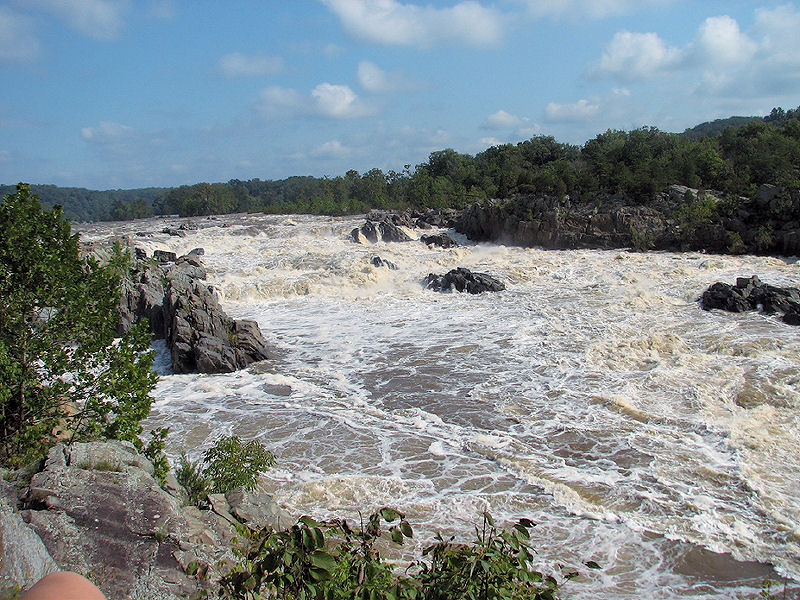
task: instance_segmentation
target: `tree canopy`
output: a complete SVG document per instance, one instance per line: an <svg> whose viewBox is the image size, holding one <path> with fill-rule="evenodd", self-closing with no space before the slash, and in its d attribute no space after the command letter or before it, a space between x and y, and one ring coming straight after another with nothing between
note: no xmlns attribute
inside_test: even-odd
<svg viewBox="0 0 800 600"><path fill-rule="evenodd" d="M31 194L28 185L18 184L16 193L6 195L0 207L0 464L16 467L40 456L55 442L110 438L132 441L140 447L141 420L148 415L152 401L150 394L156 380L144 322L120 339L115 339L118 310L120 273L127 268L124 254L119 252L110 265L100 266L95 260L80 258L77 234L73 235L58 206L50 210L43 209L37 196Z"/></svg>

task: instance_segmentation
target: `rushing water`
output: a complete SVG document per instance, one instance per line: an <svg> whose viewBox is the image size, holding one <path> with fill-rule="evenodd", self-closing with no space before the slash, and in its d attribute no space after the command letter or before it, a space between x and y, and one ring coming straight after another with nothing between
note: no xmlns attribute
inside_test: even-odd
<svg viewBox="0 0 800 600"><path fill-rule="evenodd" d="M771 316L702 311L696 300L709 284L755 274L773 285L800 285L800 264L776 258L586 250L550 251L468 243L454 249L429 248L418 242L358 246L346 234L364 219L238 215L194 221L202 226L181 239L156 232L178 219L86 226L82 234L89 241L115 234L153 233L133 239L149 252L159 247L181 253L203 246L210 279L230 316L256 320L275 353L269 364L227 375L163 375L148 425L171 427L168 451L197 457L224 432L261 440L278 455L279 465L267 474L263 483L291 513L353 517L388 504L404 511L423 538L437 530L468 538L484 509L503 521L525 516L539 523L532 533L542 564L575 566L585 575L563 587L567 598L754 598L763 579L783 575L800 580L800 331ZM423 289L421 281L429 272L442 273L458 266L488 273L507 283L506 291L492 295L441 294ZM398 271L371 266L375 254L398 265ZM581 566L588 559L601 564L600 572Z"/></svg>

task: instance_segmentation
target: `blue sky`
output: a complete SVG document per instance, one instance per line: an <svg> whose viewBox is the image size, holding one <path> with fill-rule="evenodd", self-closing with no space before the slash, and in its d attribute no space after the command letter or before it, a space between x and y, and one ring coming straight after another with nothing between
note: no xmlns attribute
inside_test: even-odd
<svg viewBox="0 0 800 600"><path fill-rule="evenodd" d="M541 134L579 145L604 130L653 126L677 132L706 120L734 115L764 115L774 106L800 106L800 3L747 0L0 0L0 71L5 85L0 98L0 183L31 182L104 189L162 186L256 178L277 179L293 175L336 176L348 170L395 169L425 161L430 152L450 147L473 155L494 144L520 141Z"/></svg>

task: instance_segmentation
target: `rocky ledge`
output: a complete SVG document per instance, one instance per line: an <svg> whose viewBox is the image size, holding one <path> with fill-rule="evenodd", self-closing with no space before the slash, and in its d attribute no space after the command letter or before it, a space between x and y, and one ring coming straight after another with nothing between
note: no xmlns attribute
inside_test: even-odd
<svg viewBox="0 0 800 600"><path fill-rule="evenodd" d="M702 307L706 310L719 309L731 312L740 312L760 310L767 314L783 313L783 322L792 325L800 325L800 291L796 288L784 288L762 283L757 276L737 278L736 284L732 285L722 282L718 282L709 287L703 294L701 298Z"/></svg>
<svg viewBox="0 0 800 600"><path fill-rule="evenodd" d="M512 198L479 201L465 208L454 228L474 241L494 241L507 244L555 249L588 248L631 248L637 250L668 250L673 251L702 250L719 253L800 254L800 225L791 211L782 209L783 204L800 206L800 191L793 192L764 184L753 201L743 198L728 199L721 193L672 185L662 192L644 197L631 197L621 194L595 193L586 197L522 196Z"/></svg>
<svg viewBox="0 0 800 600"><path fill-rule="evenodd" d="M176 257L174 253L155 251L153 259L148 260L141 249L137 249L135 263L128 276L123 282L120 306L119 332L123 333L142 318L147 318L152 332L156 337L165 339L171 352L172 369L177 373L199 372L208 373L232 372L268 357L267 345L255 321L231 319L222 309L210 285L206 283L206 270L201 260L202 250L198 248L184 256Z"/></svg>
<svg viewBox="0 0 800 600"><path fill-rule="evenodd" d="M127 442L108 441L55 446L36 473L7 473L0 481L0 598L29 587L44 575L57 570L71 570L87 576L110 598L151 599L184 598L202 585L185 573L189 564L196 560L217 569L225 569L219 563L233 558L231 551L237 523L247 523L255 527L269 525L276 528L289 525L289 519L267 494L246 492L240 488L227 493L211 495L208 511L185 505L185 492L170 475L163 490L153 477L153 466Z"/></svg>

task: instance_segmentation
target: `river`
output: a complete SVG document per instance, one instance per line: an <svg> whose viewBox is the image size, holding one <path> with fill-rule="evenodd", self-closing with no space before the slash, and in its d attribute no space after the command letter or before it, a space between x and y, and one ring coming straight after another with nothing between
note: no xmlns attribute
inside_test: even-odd
<svg viewBox="0 0 800 600"><path fill-rule="evenodd" d="M438 531L468 539L484 510L501 522L526 517L536 522L532 539L545 570L563 564L584 574L563 587L563 597L578 599L752 598L765 578L800 577L800 331L773 316L702 311L696 300L710 284L755 274L771 285L800 285L800 263L772 257L586 250L552 251L473 243L455 235L463 246L446 250L417 242L359 245L347 236L364 218L233 215L191 220L201 227L180 238L158 232L186 220L164 219L80 226L84 241L129 234L140 248L185 253L202 246L210 280L230 316L256 320L273 350L274 359L255 368L226 375L170 375L163 351L158 359L162 374L147 427L169 425L168 451L173 458L184 450L197 459L223 433L258 439L275 452L278 462L261 483L292 513L355 518L385 504L402 510L415 528L418 545ZM444 273L458 266L489 274L506 283L505 292L477 295L431 292L420 283L427 273ZM370 265L375 255L397 264L397 271ZM594 572L582 564L591 559L603 568Z"/></svg>

